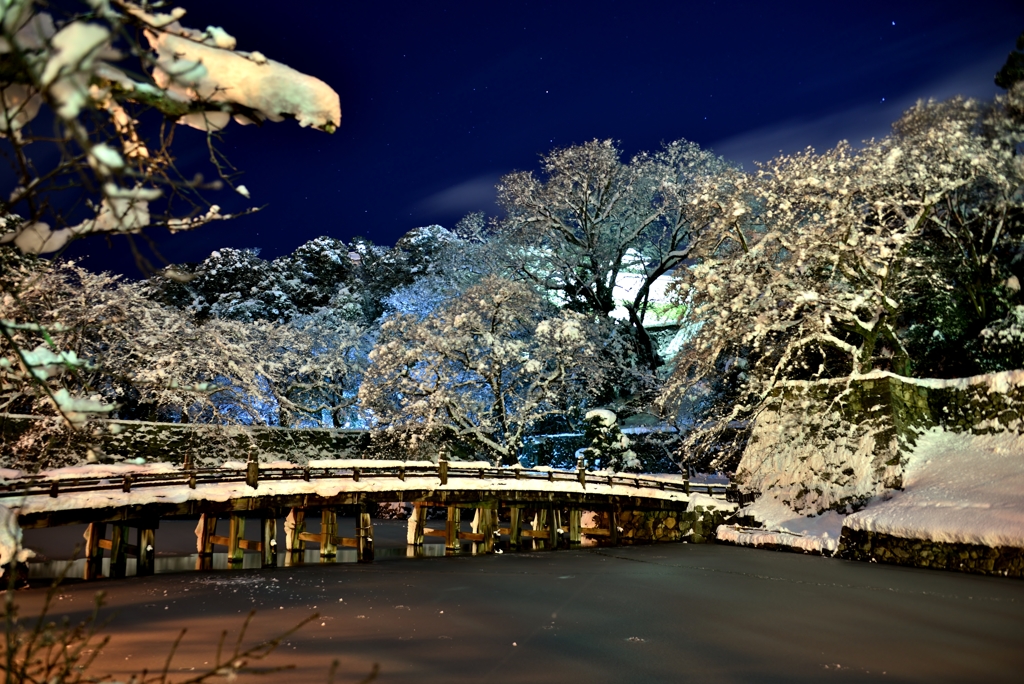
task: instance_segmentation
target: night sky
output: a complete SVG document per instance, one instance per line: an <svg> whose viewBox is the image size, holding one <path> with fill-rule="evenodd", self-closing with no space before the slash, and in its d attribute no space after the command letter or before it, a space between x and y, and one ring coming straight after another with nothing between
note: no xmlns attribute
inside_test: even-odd
<svg viewBox="0 0 1024 684"><path fill-rule="evenodd" d="M343 119L335 135L300 128L293 122L225 129L222 149L239 169L255 203L268 206L256 215L175 236L151 233L168 262L198 261L220 247L259 247L264 258L277 257L322 234L345 240L358 235L388 245L413 227L437 223L450 227L468 211L496 213L494 184L504 172L537 169L541 153L596 138L617 139L626 156L684 137L752 169L752 162L811 145L824 150L843 138L855 141L887 134L891 122L918 98L944 98L957 94L988 99L999 91L992 80L1024 26L1024 2L1009 0L914 2L615 2L608 0L525 2L376 2L225 0L202 2L183 0L186 26L220 25L237 38L240 50L256 50L327 82L340 94ZM88 267L139 275L120 237L86 239L72 247ZM179 165L186 170L207 170L201 135L188 130L195 148L178 147ZM210 196L229 211L244 207L243 200L226 191Z"/></svg>

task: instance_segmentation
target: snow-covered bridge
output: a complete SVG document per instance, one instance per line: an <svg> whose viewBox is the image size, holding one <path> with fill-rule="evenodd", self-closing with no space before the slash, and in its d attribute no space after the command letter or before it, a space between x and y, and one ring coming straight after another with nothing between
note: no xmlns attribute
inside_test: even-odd
<svg viewBox="0 0 1024 684"><path fill-rule="evenodd" d="M277 519L284 516L286 562L300 562L306 542L319 544L321 559L333 559L339 546L356 547L361 562L373 559L372 519L368 510L375 504L406 502L413 504L408 542L415 546L431 535L444 537L447 549L457 550L463 540L472 542L476 551L491 552L496 538L514 549L579 545L584 534L617 544L622 534L630 541L677 540L688 535L708 535L701 525L706 514L717 521L736 506L728 502L725 484L693 482L682 476L494 466L485 462L439 462L350 459L312 459L303 465L281 461L262 464L255 459L199 468L172 463L93 465L59 468L31 475L6 470L0 485L0 505L9 524L23 529L87 523L85 544L86 578L99 576L104 550L109 550L111 576L124 576L127 556L135 555L139 574L153 572L158 524L164 519L197 519L197 551L211 558L214 546L226 545L229 559L240 564L245 551L261 553L263 565L277 565ZM358 510L355 537L340 536L337 524L338 510ZM427 507L447 507L445 529L431 530L424 525ZM260 541L245 539L245 521L254 517L261 520ZM472 532L461 531L461 513L467 508L475 511ZM320 533L305 531L306 513L320 514ZM228 536L215 535L217 517L231 520ZM590 512L591 527L583 527L584 512ZM14 541L9 533L4 541L9 550ZM135 543L130 543L130 529L136 528ZM499 524L499 510L508 523Z"/></svg>

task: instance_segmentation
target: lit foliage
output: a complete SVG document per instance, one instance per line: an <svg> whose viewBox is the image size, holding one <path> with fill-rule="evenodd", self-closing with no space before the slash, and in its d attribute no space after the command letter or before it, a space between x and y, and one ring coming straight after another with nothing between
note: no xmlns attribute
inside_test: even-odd
<svg viewBox="0 0 1024 684"><path fill-rule="evenodd" d="M144 284L126 283L108 274L93 274L72 264L13 257L8 251L4 282L6 292L0 304L0 317L9 328L10 341L0 339L0 412L47 413L52 402L60 406L63 417L76 426L97 412L153 419L161 415L201 415L206 422L267 423L262 407L269 393L285 424L326 411L335 415L352 403L361 361L347 352L358 345L365 330L328 306L284 324L268 321L244 322L214 318L201 322L193 314L154 302L146 296Z"/></svg>
<svg viewBox="0 0 1024 684"><path fill-rule="evenodd" d="M592 361L595 349L585 334L585 321L581 315L566 311L546 315L542 299L525 284L489 277L439 307L428 317L398 314L384 322L360 391L361 402L383 428L403 434L411 447L424 440L466 444L474 452L501 463L515 463L521 443L533 424L583 400L587 385L601 375Z"/></svg>
<svg viewBox="0 0 1024 684"><path fill-rule="evenodd" d="M1014 148L1024 137L1021 113L1022 88L988 107L957 99L944 103L918 103L894 127L894 134L856 151L844 143L821 155L810 151L776 158L752 175L733 173L704 180L691 201L706 214L706 227L695 240L692 252L697 264L680 272L679 297L693 293L696 317L704 323L677 359L677 368L666 389L666 404L706 387L721 374L723 359L738 358L742 365L732 403L720 403L691 435L691 445L747 424L770 393L785 380L851 376L877 369L910 374L915 362L907 345L907 302L958 287L966 292L976 308L976 319L987 322L1006 313L1007 305L1019 297L1023 166ZM915 247L927 239L940 239L942 256L968 277L952 281ZM728 451L713 464L721 465L737 454Z"/></svg>
<svg viewBox="0 0 1024 684"><path fill-rule="evenodd" d="M176 170L171 150L176 123L214 132L233 119L245 124L294 117L300 124L332 132L341 121L337 94L324 83L256 53L235 50L235 39L218 26L199 31L181 27L182 9L153 13L150 3L137 4L126 0L87 0L76 14L57 14L59 8L30 0L14 0L0 4L0 134L18 184L0 204L0 240L25 254L58 253L73 239L96 233L134 235L153 225L177 232L232 217L204 198L204 191L219 189L225 181L246 198L249 191L231 181L229 166L208 136L209 153L221 180L206 184L201 177L185 178ZM0 326L5 351L4 392L23 392L25 382L39 384L36 389L71 426L81 424L88 416L111 412L114 407L95 398L71 394L60 379L87 371L93 362L53 339L59 327L76 325L19 301L23 292L6 288L4 308L28 317L5 316ZM83 214L66 211L68 192L86 210ZM86 300L77 318L89 317L92 303ZM55 299L74 300L75 293L53 292ZM51 286L67 286L65 279L49 279ZM41 325L38 315L60 323Z"/></svg>
<svg viewBox="0 0 1024 684"><path fill-rule="evenodd" d="M651 369L661 365L643 323L652 283L686 260L694 231L699 227L693 219L700 216L689 201L694 182L717 177L729 168L723 160L685 140L668 144L655 154L641 153L625 164L612 140L596 141L552 151L542 159L543 179L527 171L504 176L498 186L500 202L508 214L502 227L511 237L507 256L517 274L552 292L572 310L607 317L619 303L613 297L617 279L629 269L644 274L634 299L625 306L646 363Z"/></svg>

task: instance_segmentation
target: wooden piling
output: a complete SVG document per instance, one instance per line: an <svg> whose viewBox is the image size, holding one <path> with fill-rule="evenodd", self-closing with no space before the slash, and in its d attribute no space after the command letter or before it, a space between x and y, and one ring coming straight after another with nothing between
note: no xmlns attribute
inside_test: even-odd
<svg viewBox="0 0 1024 684"><path fill-rule="evenodd" d="M619 512L615 509L611 509L608 514L609 524L609 541L612 546L617 546L619 543Z"/></svg>
<svg viewBox="0 0 1024 684"><path fill-rule="evenodd" d="M374 555L372 520L370 515L367 511L365 502L360 502L359 507L357 534L357 546L358 562L363 563L369 563L373 561Z"/></svg>
<svg viewBox="0 0 1024 684"><path fill-rule="evenodd" d="M127 524L121 523L113 523L112 530L110 550L110 576L113 578L125 578L127 570L127 560L129 528Z"/></svg>
<svg viewBox="0 0 1024 684"><path fill-rule="evenodd" d="M461 510L455 506L447 506L446 536L445 538L446 546L446 550L450 552L456 552L461 551L461 544L458 536L461 524Z"/></svg>
<svg viewBox="0 0 1024 684"><path fill-rule="evenodd" d="M517 505L510 508L510 523L509 528L510 546L511 550L519 550L521 545L522 533L521 527L522 525L522 515L523 509Z"/></svg>
<svg viewBox="0 0 1024 684"><path fill-rule="evenodd" d="M549 523L548 527L549 533L547 550L551 551L556 550L559 546L561 535L558 533L561 528L561 511L557 508L551 507L548 512L548 519Z"/></svg>
<svg viewBox="0 0 1024 684"><path fill-rule="evenodd" d="M336 511L332 508L324 507L321 512L321 531L320 554L321 562L333 562L337 555L337 546L334 541L337 536L337 518Z"/></svg>
<svg viewBox="0 0 1024 684"><path fill-rule="evenodd" d="M276 567L277 563L277 542L276 538L277 522L277 518L272 515L265 515L262 520L261 541L262 546L261 551L262 558L261 563L262 567Z"/></svg>
<svg viewBox="0 0 1024 684"><path fill-rule="evenodd" d="M212 538L216 533L217 517L206 514L202 514L195 529L197 550L198 555L196 566L196 570L209 570L213 569L213 543Z"/></svg>
<svg viewBox="0 0 1024 684"><path fill-rule="evenodd" d="M140 527L138 534L137 567L136 574L139 576L151 575L155 573L155 528L150 525L144 527Z"/></svg>
<svg viewBox="0 0 1024 684"><path fill-rule="evenodd" d="M245 519L244 515L233 513L230 516L230 521L228 551L228 561L229 565L240 565L243 561L244 553L244 549L241 542L244 538L245 530Z"/></svg>
<svg viewBox="0 0 1024 684"><path fill-rule="evenodd" d="M83 580L93 580L102 576L102 569L103 549L100 542L105 539L106 529L106 523L94 522L89 524L84 534L85 544L85 564L83 575Z"/></svg>
<svg viewBox="0 0 1024 684"><path fill-rule="evenodd" d="M305 547L305 543L299 536L305 532L305 511L297 508L291 508L284 524L287 554L286 559L286 565L290 566L302 563Z"/></svg>
<svg viewBox="0 0 1024 684"><path fill-rule="evenodd" d="M428 509L425 504L417 502L414 506L413 510L408 520L407 540L407 544L417 546L422 546L424 542L424 534L426 518Z"/></svg>
<svg viewBox="0 0 1024 684"><path fill-rule="evenodd" d="M481 553L493 553L494 546L495 514L496 512L495 503L489 503L477 508L474 531L482 535L483 539L477 546L476 552Z"/></svg>
<svg viewBox="0 0 1024 684"><path fill-rule="evenodd" d="M570 548L579 548L581 545L581 528L582 510L572 507L569 511L569 544Z"/></svg>
<svg viewBox="0 0 1024 684"><path fill-rule="evenodd" d="M546 509L536 509L534 517L531 526L533 532L539 532L544 530L547 524L548 512ZM539 550L544 548L545 540L537 536L532 536L532 546L533 550Z"/></svg>

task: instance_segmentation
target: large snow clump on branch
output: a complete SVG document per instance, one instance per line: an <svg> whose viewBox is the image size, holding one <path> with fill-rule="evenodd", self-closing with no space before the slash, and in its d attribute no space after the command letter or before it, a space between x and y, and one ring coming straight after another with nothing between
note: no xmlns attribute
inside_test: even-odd
<svg viewBox="0 0 1024 684"><path fill-rule="evenodd" d="M204 32L185 28L174 21L161 31L147 30L145 36L159 57L153 76L159 86L187 98L236 104L252 110L257 118L280 122L286 115L295 116L300 126L311 126L331 132L340 124L341 115L339 98L336 92L321 80L297 71L286 65L267 58L258 52L234 51L235 39L218 27L210 27ZM180 122L204 130L218 130L227 125L231 116L228 112L198 112L186 115ZM247 115L235 114L236 121L245 124L254 122Z"/></svg>

